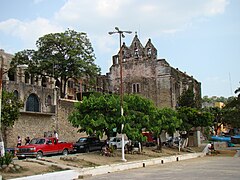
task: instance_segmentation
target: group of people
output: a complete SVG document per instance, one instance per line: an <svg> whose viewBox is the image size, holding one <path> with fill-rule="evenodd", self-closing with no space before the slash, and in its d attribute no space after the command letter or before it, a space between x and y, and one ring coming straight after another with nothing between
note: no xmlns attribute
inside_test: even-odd
<svg viewBox="0 0 240 180"><path fill-rule="evenodd" d="M20 136L18 136L17 141L17 147L21 146L22 144L22 140ZM29 136L28 135L25 139L25 145L28 145L30 142L31 141ZM54 136L57 140L58 138L58 134L55 130L54 132Z"/></svg>
<svg viewBox="0 0 240 180"><path fill-rule="evenodd" d="M17 141L17 147L22 145L22 141L20 136L18 136ZM30 143L30 139L29 136L25 138L25 145L28 145Z"/></svg>

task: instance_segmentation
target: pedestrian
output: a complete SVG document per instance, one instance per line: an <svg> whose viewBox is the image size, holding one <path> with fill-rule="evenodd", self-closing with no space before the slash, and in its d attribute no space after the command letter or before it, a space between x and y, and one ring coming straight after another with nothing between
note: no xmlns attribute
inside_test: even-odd
<svg viewBox="0 0 240 180"><path fill-rule="evenodd" d="M29 145L30 141L30 140L29 136L25 138L25 145Z"/></svg>
<svg viewBox="0 0 240 180"><path fill-rule="evenodd" d="M20 146L21 146L22 141L20 136L18 136L17 143L17 147Z"/></svg>
<svg viewBox="0 0 240 180"><path fill-rule="evenodd" d="M54 129L54 136L58 141L58 134Z"/></svg>

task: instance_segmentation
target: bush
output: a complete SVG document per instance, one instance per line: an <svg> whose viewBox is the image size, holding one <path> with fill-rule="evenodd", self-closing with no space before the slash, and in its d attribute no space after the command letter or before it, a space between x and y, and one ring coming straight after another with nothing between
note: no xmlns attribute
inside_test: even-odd
<svg viewBox="0 0 240 180"><path fill-rule="evenodd" d="M5 155L6 156L0 157L0 167L4 166L2 165L7 165L7 166L12 163L13 159L13 157L14 157L12 153L6 152Z"/></svg>

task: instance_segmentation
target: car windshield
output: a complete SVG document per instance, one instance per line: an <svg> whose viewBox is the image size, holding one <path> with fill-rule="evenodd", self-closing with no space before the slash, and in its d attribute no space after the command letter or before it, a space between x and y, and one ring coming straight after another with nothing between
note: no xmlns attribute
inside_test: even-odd
<svg viewBox="0 0 240 180"><path fill-rule="evenodd" d="M81 138L77 141L80 142L87 142L87 138Z"/></svg>
<svg viewBox="0 0 240 180"><path fill-rule="evenodd" d="M29 144L36 144L36 143L38 140L38 138L33 138L30 142Z"/></svg>
<svg viewBox="0 0 240 180"><path fill-rule="evenodd" d="M37 144L44 144L45 143L45 139L36 139L38 140L34 143Z"/></svg>

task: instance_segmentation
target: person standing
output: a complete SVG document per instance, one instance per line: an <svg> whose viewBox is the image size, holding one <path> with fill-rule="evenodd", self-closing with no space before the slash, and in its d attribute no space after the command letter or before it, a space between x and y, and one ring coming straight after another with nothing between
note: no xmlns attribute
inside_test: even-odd
<svg viewBox="0 0 240 180"><path fill-rule="evenodd" d="M30 141L30 139L31 138L27 137L25 139L25 145L29 145Z"/></svg>
<svg viewBox="0 0 240 180"><path fill-rule="evenodd" d="M22 141L20 136L18 136L17 143L17 147L20 146L21 146Z"/></svg>
<svg viewBox="0 0 240 180"><path fill-rule="evenodd" d="M54 129L54 136L58 141L58 134Z"/></svg>

